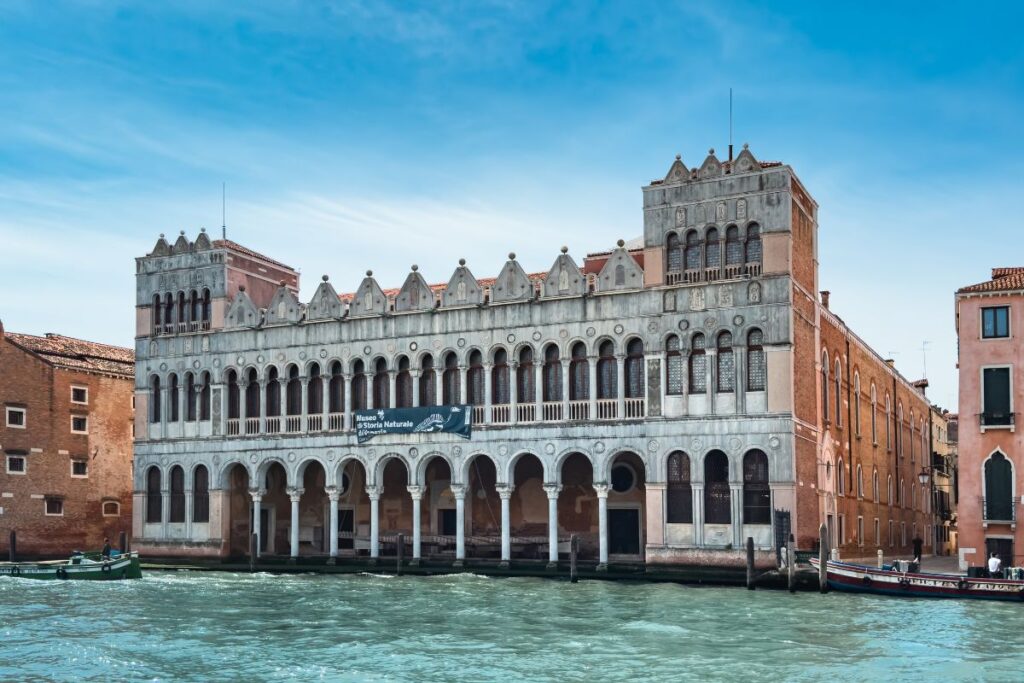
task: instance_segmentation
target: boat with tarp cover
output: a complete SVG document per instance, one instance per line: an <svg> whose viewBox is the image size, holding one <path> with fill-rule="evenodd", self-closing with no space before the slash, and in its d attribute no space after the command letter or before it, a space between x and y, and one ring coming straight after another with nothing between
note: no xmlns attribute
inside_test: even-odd
<svg viewBox="0 0 1024 683"><path fill-rule="evenodd" d="M864 565L828 560L826 566L826 577L829 588L840 591L904 597L978 599L1024 602L1024 580L988 578L972 578L957 574L928 573L903 571L905 564L886 566L881 569ZM810 562L815 569L820 569L819 558L811 558Z"/></svg>
<svg viewBox="0 0 1024 683"><path fill-rule="evenodd" d="M0 577L9 576L30 579L53 580L109 580L134 579L142 577L141 567L138 552L120 553L114 550L109 557L105 557L99 552L75 552L68 560L28 563L0 563Z"/></svg>

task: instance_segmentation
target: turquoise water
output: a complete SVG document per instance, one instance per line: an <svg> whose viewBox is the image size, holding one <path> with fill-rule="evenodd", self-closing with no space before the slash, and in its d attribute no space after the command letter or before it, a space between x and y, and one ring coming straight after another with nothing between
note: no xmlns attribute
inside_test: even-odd
<svg viewBox="0 0 1024 683"><path fill-rule="evenodd" d="M903 681L935 676L945 680L1022 680L1024 676L1024 604L909 600L672 585L487 578L468 574L443 577L340 576L151 572L143 580L119 582L35 582L23 579L0 578L0 680L83 680L575 681L676 680Z"/></svg>

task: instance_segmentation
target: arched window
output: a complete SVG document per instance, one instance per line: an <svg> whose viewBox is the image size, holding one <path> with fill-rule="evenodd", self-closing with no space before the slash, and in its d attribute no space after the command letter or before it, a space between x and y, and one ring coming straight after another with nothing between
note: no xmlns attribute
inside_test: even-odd
<svg viewBox="0 0 1024 683"><path fill-rule="evenodd" d="M279 417L281 412L281 405L280 401L281 389L279 378L279 373L276 367L271 366L268 371L265 390L266 412L267 417Z"/></svg>
<svg viewBox="0 0 1024 683"><path fill-rule="evenodd" d="M872 476L872 485L873 501L876 503L880 502L879 477L877 469L874 469Z"/></svg>
<svg viewBox="0 0 1024 683"><path fill-rule="evenodd" d="M434 367L434 358L429 354L425 354L421 361L421 373L419 385L419 406L432 406L436 405L436 375Z"/></svg>
<svg viewBox="0 0 1024 683"><path fill-rule="evenodd" d="M624 368L625 394L626 398L643 398L645 394L644 369L644 348L642 340L635 338L627 343L627 355Z"/></svg>
<svg viewBox="0 0 1024 683"><path fill-rule="evenodd" d="M904 440L903 436L904 428L904 415L902 402L900 401L897 405L895 433L895 438L898 456L903 458L904 454L903 446Z"/></svg>
<svg viewBox="0 0 1024 683"><path fill-rule="evenodd" d="M200 402L199 411L199 419L202 421L209 421L211 418L211 376L208 371L204 371L200 377L201 385L199 395Z"/></svg>
<svg viewBox="0 0 1024 683"><path fill-rule="evenodd" d="M238 378L238 374L232 369L227 372L228 410L228 419L240 419L240 414L241 398Z"/></svg>
<svg viewBox="0 0 1024 683"><path fill-rule="evenodd" d="M706 393L707 387L706 339L702 333L695 333L692 338L691 343L691 350L689 368L689 394L699 394Z"/></svg>
<svg viewBox="0 0 1024 683"><path fill-rule="evenodd" d="M911 489L911 509L913 510L917 508L917 494L916 496L917 487L912 482Z"/></svg>
<svg viewBox="0 0 1024 683"><path fill-rule="evenodd" d="M335 361L330 364L330 377L328 387L328 412L336 414L345 412L344 380L341 362Z"/></svg>
<svg viewBox="0 0 1024 683"><path fill-rule="evenodd" d="M678 234L674 233L670 233L667 238L666 245L667 272L677 272L682 270L683 262L683 256L681 243Z"/></svg>
<svg viewBox="0 0 1024 683"><path fill-rule="evenodd" d="M837 480L837 493L840 495L845 495L845 463L841 457L838 461L838 465L836 470Z"/></svg>
<svg viewBox="0 0 1024 683"><path fill-rule="evenodd" d="M705 485L704 494L705 522L711 524L731 524L731 497L729 483L729 469L727 456L721 450L713 450L706 455L704 463L704 475Z"/></svg>
<svg viewBox="0 0 1024 683"><path fill-rule="evenodd" d="M764 452L759 450L752 450L745 454L743 462L743 524L771 524L771 499L769 483L768 458Z"/></svg>
<svg viewBox="0 0 1024 683"><path fill-rule="evenodd" d="M164 300L164 322L165 328L170 325L176 322L174 296L170 293L166 293Z"/></svg>
<svg viewBox="0 0 1024 683"><path fill-rule="evenodd" d="M857 498L863 498L863 476L862 465L858 463L856 470L856 476Z"/></svg>
<svg viewBox="0 0 1024 683"><path fill-rule="evenodd" d="M409 359L404 355L399 357L397 366L398 370L396 378L396 407L401 408L407 408L413 406L412 378Z"/></svg>
<svg viewBox="0 0 1024 683"><path fill-rule="evenodd" d="M706 258L705 262L707 268L719 268L721 265L721 245L719 241L719 234L716 228L712 227L707 230L705 244Z"/></svg>
<svg viewBox="0 0 1024 683"><path fill-rule="evenodd" d="M681 352L679 336L675 335L669 335L666 340L666 393L670 395L681 395L683 392L683 358Z"/></svg>
<svg viewBox="0 0 1024 683"><path fill-rule="evenodd" d="M984 520L1010 521L1014 520L1013 479L1013 468L1011 463L1001 451L996 451L984 462Z"/></svg>
<svg viewBox="0 0 1024 683"><path fill-rule="evenodd" d="M197 414L197 397L195 387L195 380L192 372L187 372L184 377L185 379L185 421L191 422L196 420Z"/></svg>
<svg viewBox="0 0 1024 683"><path fill-rule="evenodd" d="M599 357L597 363L597 399L610 399L617 398L617 365L614 353L614 344L610 340L606 340L599 345Z"/></svg>
<svg viewBox="0 0 1024 683"><path fill-rule="evenodd" d="M189 303L189 322L197 322L200 320L202 313L202 301L200 295L196 290L192 290L190 294Z"/></svg>
<svg viewBox="0 0 1024 683"><path fill-rule="evenodd" d="M443 386L443 395L442 397L444 405L455 405L460 403L461 399L460 374L459 376L458 360L455 352L450 352L445 356L443 376L442 378Z"/></svg>
<svg viewBox="0 0 1024 683"><path fill-rule="evenodd" d="M905 507L906 503L905 498L905 480L902 478L900 478L899 487L899 498L898 502L901 507Z"/></svg>
<svg viewBox="0 0 1024 683"><path fill-rule="evenodd" d="M586 348L583 342L578 342L573 345L571 352L570 369L570 400L576 401L589 399L589 363L587 356Z"/></svg>
<svg viewBox="0 0 1024 683"><path fill-rule="evenodd" d="M351 409L354 411L367 409L367 382L364 363L360 358L354 361L352 368L352 377L350 382L351 404Z"/></svg>
<svg viewBox="0 0 1024 683"><path fill-rule="evenodd" d="M891 475L887 475L887 503L890 507L894 504L893 479Z"/></svg>
<svg viewBox="0 0 1024 683"><path fill-rule="evenodd" d="M686 243L684 255L685 266L686 270L696 270L700 268L701 261L700 246L698 236L696 230L692 230L686 234Z"/></svg>
<svg viewBox="0 0 1024 683"><path fill-rule="evenodd" d="M873 444L878 445L877 424L877 395L876 388L873 381L870 388L871 420L871 436Z"/></svg>
<svg viewBox="0 0 1024 683"><path fill-rule="evenodd" d="M323 402L323 379L319 364L311 363L307 370L308 377L306 391L307 394L306 399L307 411L309 415L315 415L322 414L324 409Z"/></svg>
<svg viewBox="0 0 1024 683"><path fill-rule="evenodd" d="M248 418L258 418L260 415L260 402L259 398L260 386L258 380L257 372L255 368L250 368L246 374L245 381L245 413Z"/></svg>
<svg viewBox="0 0 1024 683"><path fill-rule="evenodd" d="M153 375L150 380L150 423L157 423L161 422L162 412L162 393L161 382L159 376Z"/></svg>
<svg viewBox="0 0 1024 683"><path fill-rule="evenodd" d="M726 231L726 266L737 265L743 264L743 246L739 239L739 232L737 226L731 224Z"/></svg>
<svg viewBox="0 0 1024 683"><path fill-rule="evenodd" d="M484 369L482 359L482 353L478 350L474 350L470 353L467 383L467 402L472 405L484 405L485 401L484 388Z"/></svg>
<svg viewBox="0 0 1024 683"><path fill-rule="evenodd" d="M178 295L176 315L177 322L179 323L179 329L182 324L187 323L187 311L186 296L184 292L179 292Z"/></svg>
<svg viewBox="0 0 1024 683"><path fill-rule="evenodd" d="M209 289L203 289L201 319L205 323L210 323L211 303L211 295Z"/></svg>
<svg viewBox="0 0 1024 683"><path fill-rule="evenodd" d="M827 350L822 352L821 371L821 385L822 417L827 424L830 416L829 403L829 359Z"/></svg>
<svg viewBox="0 0 1024 683"><path fill-rule="evenodd" d="M915 460L916 443L915 432L915 417L912 409L910 412L909 426L910 438L910 454L912 464ZM903 445L901 442L901 453Z"/></svg>
<svg viewBox="0 0 1024 683"><path fill-rule="evenodd" d="M749 264L760 264L762 259L762 247L760 235L760 226L756 223L752 223L747 227L746 248L746 262Z"/></svg>
<svg viewBox="0 0 1024 683"><path fill-rule="evenodd" d="M766 360L763 345L763 334L761 330L754 328L748 333L747 344L747 354L748 358L747 369L747 391L764 391L766 387Z"/></svg>
<svg viewBox="0 0 1024 683"><path fill-rule="evenodd" d="M841 398L841 388L842 370L839 358L837 353L834 369L834 376L833 380L834 384L835 414L835 421L837 426L841 427L842 423L841 410L842 403Z"/></svg>
<svg viewBox="0 0 1024 683"><path fill-rule="evenodd" d="M193 476L193 523L209 523L209 476L207 468L203 465L198 465L194 471Z"/></svg>
<svg viewBox="0 0 1024 683"><path fill-rule="evenodd" d="M693 520L693 504L691 480L690 460L687 454L681 451L675 451L668 456L667 465L667 485L666 490L667 516L666 523L674 523L691 524Z"/></svg>
<svg viewBox="0 0 1024 683"><path fill-rule="evenodd" d="M288 367L288 379L286 387L286 414L290 416L301 415L302 407L302 384L299 375L299 368L294 364Z"/></svg>
<svg viewBox="0 0 1024 683"><path fill-rule="evenodd" d="M146 474L146 523L162 523L162 502L161 479L161 472L157 466L151 466Z"/></svg>
<svg viewBox="0 0 1024 683"><path fill-rule="evenodd" d="M888 392L886 392L885 399L885 427L886 447L888 451L892 451L892 412L890 396Z"/></svg>
<svg viewBox="0 0 1024 683"><path fill-rule="evenodd" d="M176 465L170 469L170 502L169 523L183 523L185 518L184 472L182 467Z"/></svg>
<svg viewBox="0 0 1024 683"><path fill-rule="evenodd" d="M861 435L861 388L859 373L855 371L854 376L854 426L855 432L858 437Z"/></svg>
<svg viewBox="0 0 1024 683"><path fill-rule="evenodd" d="M724 331L719 334L717 340L717 391L721 393L733 392L735 389L735 367L731 333Z"/></svg>
<svg viewBox="0 0 1024 683"><path fill-rule="evenodd" d="M390 378L387 366L387 361L383 358L378 358L375 362L374 366L373 387L373 408L390 408Z"/></svg>
<svg viewBox="0 0 1024 683"><path fill-rule="evenodd" d="M160 294L155 294L153 299L152 308L152 322L154 334L158 334L162 331L161 327L163 318L162 314L163 310Z"/></svg>
<svg viewBox="0 0 1024 683"><path fill-rule="evenodd" d="M543 401L548 402L554 402L563 400L562 391L562 371L559 349L556 344L549 344L545 349L544 353L543 384Z"/></svg>
<svg viewBox="0 0 1024 683"><path fill-rule="evenodd" d="M510 367L509 369L507 350L500 348L495 350L493 357L493 366L491 370L491 400L492 404L497 405L509 404L511 402L510 389Z"/></svg>
<svg viewBox="0 0 1024 683"><path fill-rule="evenodd" d="M533 350L530 346L525 346L519 350L518 366L516 372L516 398L517 402L523 404L536 402L535 379Z"/></svg>
<svg viewBox="0 0 1024 683"><path fill-rule="evenodd" d="M177 422L179 419L179 382L178 377L175 373L169 374L168 400L169 404L168 417L168 422Z"/></svg>

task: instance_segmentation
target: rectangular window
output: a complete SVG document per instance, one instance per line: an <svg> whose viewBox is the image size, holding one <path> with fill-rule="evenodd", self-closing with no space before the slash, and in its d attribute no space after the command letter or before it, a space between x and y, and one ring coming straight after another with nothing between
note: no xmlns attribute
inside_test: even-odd
<svg viewBox="0 0 1024 683"><path fill-rule="evenodd" d="M859 546L864 546L864 521L862 516L858 516L857 521L857 541Z"/></svg>
<svg viewBox="0 0 1024 683"><path fill-rule="evenodd" d="M906 538L906 523L901 521L901 546L905 547L907 543Z"/></svg>
<svg viewBox="0 0 1024 683"><path fill-rule="evenodd" d="M88 434L88 418L85 416L71 416L71 429L72 433L81 434Z"/></svg>
<svg viewBox="0 0 1024 683"><path fill-rule="evenodd" d="M6 426L12 428L25 429L27 425L27 412L25 408L9 407L6 407Z"/></svg>
<svg viewBox="0 0 1024 683"><path fill-rule="evenodd" d="M7 454L6 459L6 468L8 474L25 474L27 470L27 462L25 456L19 453L17 454Z"/></svg>
<svg viewBox="0 0 1024 683"><path fill-rule="evenodd" d="M61 498L51 497L44 498L45 508L45 516L63 516L63 501Z"/></svg>
<svg viewBox="0 0 1024 683"><path fill-rule="evenodd" d="M1008 322L1009 312L1009 307L1005 306L999 307L990 307L982 308L982 338L1005 338L1009 337L1009 326Z"/></svg>
<svg viewBox="0 0 1024 683"><path fill-rule="evenodd" d="M71 476L77 478L88 478L88 461L83 459L84 460L71 460Z"/></svg>
<svg viewBox="0 0 1024 683"><path fill-rule="evenodd" d="M106 517L114 517L120 515L120 503L116 501L104 501L102 507L102 514Z"/></svg>
<svg viewBox="0 0 1024 683"><path fill-rule="evenodd" d="M668 356L666 360L667 366L667 394L672 395L681 395L683 392L683 360L682 356L678 354Z"/></svg>
<svg viewBox="0 0 1024 683"><path fill-rule="evenodd" d="M78 404L88 404L88 388L80 386L71 386L71 402Z"/></svg>
<svg viewBox="0 0 1024 683"><path fill-rule="evenodd" d="M891 519L888 523L888 530L889 546L893 548L895 544L894 527L894 523Z"/></svg>
<svg viewBox="0 0 1024 683"><path fill-rule="evenodd" d="M1010 384L1010 367L995 367L993 368L984 368L982 378L983 382L983 404L981 422L982 426L1007 426L1012 424Z"/></svg>

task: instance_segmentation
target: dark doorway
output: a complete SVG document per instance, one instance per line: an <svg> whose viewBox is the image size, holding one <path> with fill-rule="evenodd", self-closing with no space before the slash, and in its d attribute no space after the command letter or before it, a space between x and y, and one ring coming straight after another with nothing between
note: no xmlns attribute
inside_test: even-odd
<svg viewBox="0 0 1024 683"><path fill-rule="evenodd" d="M338 526L339 534L346 534L348 535L339 539L339 549L350 550L354 548L354 539L353 535L354 529L354 511L351 509L338 509Z"/></svg>
<svg viewBox="0 0 1024 683"><path fill-rule="evenodd" d="M609 554L634 555L640 555L640 511L636 509L608 509Z"/></svg>
<svg viewBox="0 0 1024 683"><path fill-rule="evenodd" d="M270 510L261 507L260 512L260 540L261 546L260 551L264 553L268 552L270 537Z"/></svg>
<svg viewBox="0 0 1024 683"><path fill-rule="evenodd" d="M438 511L438 527L441 535L448 536L455 536L457 533L457 527L456 510L452 509L443 509Z"/></svg>
<svg viewBox="0 0 1024 683"><path fill-rule="evenodd" d="M988 558L994 553L998 556L1001 561L1003 567L1015 566L1013 552L1013 539L1007 538L986 538L986 556L985 561L986 567Z"/></svg>

